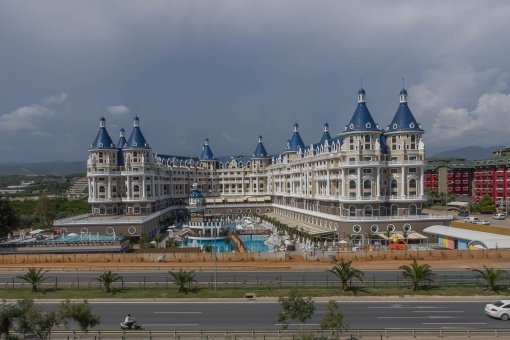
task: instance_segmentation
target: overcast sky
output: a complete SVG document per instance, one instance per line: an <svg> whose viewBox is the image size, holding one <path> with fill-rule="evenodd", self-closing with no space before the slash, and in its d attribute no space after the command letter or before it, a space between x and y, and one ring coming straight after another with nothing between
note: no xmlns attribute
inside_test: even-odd
<svg viewBox="0 0 510 340"><path fill-rule="evenodd" d="M86 161L87 151L97 132L99 117L105 116L109 133L116 143L121 126L130 134L134 114L138 114L142 131L155 152L178 155L199 155L204 138L208 138L215 156L253 154L260 132L268 152L274 154L282 151L291 135L294 122L299 122L301 135L306 145L319 141L324 121L328 121L333 136L343 131L356 107L356 95L362 81L367 94L367 104L375 120L382 128L388 125L398 107L398 96L404 76L411 110L426 131L425 144L429 153L467 145L510 145L510 19L510 1L500 1L287 1L125 1L14 1L0 0L0 162L21 161Z"/></svg>

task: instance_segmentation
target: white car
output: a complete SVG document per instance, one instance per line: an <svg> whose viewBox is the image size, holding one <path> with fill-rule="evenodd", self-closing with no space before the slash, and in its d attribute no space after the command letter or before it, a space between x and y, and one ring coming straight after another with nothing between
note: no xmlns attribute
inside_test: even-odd
<svg viewBox="0 0 510 340"><path fill-rule="evenodd" d="M474 222L475 224L484 225L490 225L490 222L486 220L478 220Z"/></svg>
<svg viewBox="0 0 510 340"><path fill-rule="evenodd" d="M505 321L510 319L510 300L500 300L492 304L487 304L485 308L485 313L489 316L494 318L498 318Z"/></svg>

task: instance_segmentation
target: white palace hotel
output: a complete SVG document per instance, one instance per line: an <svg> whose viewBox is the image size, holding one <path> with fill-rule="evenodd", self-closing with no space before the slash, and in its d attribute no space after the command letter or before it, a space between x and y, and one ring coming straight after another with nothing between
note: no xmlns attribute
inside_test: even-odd
<svg viewBox="0 0 510 340"><path fill-rule="evenodd" d="M77 231L85 227L92 232L105 232L109 228L117 233L137 235L144 231L153 236L168 218L179 221L186 221L188 214L188 198L195 182L204 196L205 213L220 219L231 220L257 214L275 218L292 227L297 227L317 236L380 233L388 231L411 230L418 235L427 226L448 223L451 217L422 214L422 204L427 200L424 191L425 149L423 138L424 131L408 107L406 89L401 90L395 116L384 129L375 122L367 106L365 90L360 89L357 96L357 105L350 120L342 131L332 137L327 122L314 144L305 144L300 136L298 124L294 125L282 153L272 154L266 151L261 136L254 143L254 152L251 156L215 157L208 140L204 141L200 157L183 157L154 152L142 133L139 118L135 116L130 136L126 139L121 129L119 141L115 144L107 130L105 118L101 118L97 135L90 146L87 170L91 213L57 221L56 225Z"/></svg>

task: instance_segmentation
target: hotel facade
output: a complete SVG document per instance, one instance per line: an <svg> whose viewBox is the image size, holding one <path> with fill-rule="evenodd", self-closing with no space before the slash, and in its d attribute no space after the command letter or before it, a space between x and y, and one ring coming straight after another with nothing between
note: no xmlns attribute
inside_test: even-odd
<svg viewBox="0 0 510 340"><path fill-rule="evenodd" d="M422 205L425 201L425 147L423 139L424 131L413 115L407 103L407 92L404 88L400 93L396 113L384 130L376 123L367 106L365 91L361 88L357 95L357 104L352 117L343 130L333 137L326 122L315 143L305 144L300 136L298 123L294 125L283 152L273 154L267 153L260 135L251 156L215 157L208 140L205 140L199 157L176 156L154 152L141 130L139 117L135 117L132 130L127 140L122 129L118 140L115 144L107 131L105 118L101 118L98 132L90 147L87 163L87 173L91 214L58 221L59 226L69 228L85 228L90 231L102 231L108 227L127 234L138 235L144 230L153 236L167 217L186 219L188 197L195 182L204 196L205 212L223 219L234 219L255 214L263 214L282 220L289 225L305 229L318 235L383 233L387 230L412 230L418 232L429 225L449 223L449 216L422 215Z"/></svg>

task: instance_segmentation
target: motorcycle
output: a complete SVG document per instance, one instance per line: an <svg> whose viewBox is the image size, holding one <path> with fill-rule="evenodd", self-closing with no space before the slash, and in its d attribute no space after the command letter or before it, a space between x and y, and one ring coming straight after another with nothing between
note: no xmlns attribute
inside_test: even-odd
<svg viewBox="0 0 510 340"><path fill-rule="evenodd" d="M120 323L120 326L122 330L143 330L143 326L135 321L131 323L125 323L124 321Z"/></svg>

